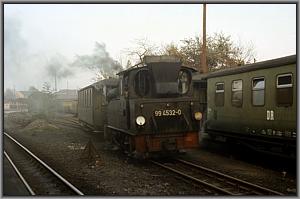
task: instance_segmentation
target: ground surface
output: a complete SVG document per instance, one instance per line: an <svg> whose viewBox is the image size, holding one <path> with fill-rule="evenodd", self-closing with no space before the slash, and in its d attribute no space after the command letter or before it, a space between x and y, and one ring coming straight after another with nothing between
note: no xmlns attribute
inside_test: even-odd
<svg viewBox="0 0 300 199"><path fill-rule="evenodd" d="M23 182L22 182L13 168L6 157L4 158L3 159L3 170L5 171L5 175L3 177L3 190L5 190L5 194L12 196L25 196L23 195L29 196L30 194Z"/></svg>
<svg viewBox="0 0 300 199"><path fill-rule="evenodd" d="M132 159L121 152L107 147L101 133L86 132L72 127L53 123L49 120L33 117L27 113L11 113L4 116L4 129L35 153L87 195L98 195L143 196L150 195L154 196L177 195L203 195L204 193L200 188L184 182L173 174L146 162L141 160ZM235 159L231 156L220 154L203 143L200 150L188 151L183 157L207 167L215 169L235 177L239 178L288 194L295 195L296 181L295 172L288 172L284 178L282 172L286 170L284 165L281 169L272 169L259 165Z"/></svg>

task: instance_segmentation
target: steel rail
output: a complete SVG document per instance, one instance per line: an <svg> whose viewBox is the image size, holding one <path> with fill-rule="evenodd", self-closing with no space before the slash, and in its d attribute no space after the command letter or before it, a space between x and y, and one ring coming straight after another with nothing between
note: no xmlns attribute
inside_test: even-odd
<svg viewBox="0 0 300 199"><path fill-rule="evenodd" d="M76 118L70 118L64 117L64 120L69 121L75 123L79 123L78 119Z"/></svg>
<svg viewBox="0 0 300 199"><path fill-rule="evenodd" d="M88 129L84 129L84 127L79 124L72 123L68 122L60 121L54 121L54 120L49 123L54 124L56 124L66 126L77 129L80 129L84 131L88 132Z"/></svg>
<svg viewBox="0 0 300 199"><path fill-rule="evenodd" d="M76 193L79 195L85 195L73 185L64 178L53 169L40 159L36 156L29 150L24 146L21 144L11 136L5 132L4 131L4 135L5 135L19 146L24 150L32 157L36 160L46 168L59 179L66 185L70 188Z"/></svg>
<svg viewBox="0 0 300 199"><path fill-rule="evenodd" d="M65 119L55 119L51 121L56 122L65 123L69 124L76 125L80 126L79 122L75 122Z"/></svg>
<svg viewBox="0 0 300 199"><path fill-rule="evenodd" d="M62 121L54 120L49 123L56 123L61 125L65 125L75 127L79 127L77 128L81 127L83 127L78 124L73 123L66 121Z"/></svg>
<svg viewBox="0 0 300 199"><path fill-rule="evenodd" d="M86 132L90 132L92 130L91 128L87 126L83 126L79 123L76 123L70 122L67 120L64 121L60 120L61 121L57 120L53 120L49 123L63 125L68 126L74 128L80 129Z"/></svg>
<svg viewBox="0 0 300 199"><path fill-rule="evenodd" d="M6 152L4 149L4 154L9 162L12 166L15 171L25 186L28 191L29 191L31 195L36 195L35 193L25 179L21 173L15 165L12 160Z"/></svg>
<svg viewBox="0 0 300 199"><path fill-rule="evenodd" d="M65 119L59 120L54 120L56 121L60 121L70 123L77 125L80 125L78 121L76 121L64 118Z"/></svg>
<svg viewBox="0 0 300 199"><path fill-rule="evenodd" d="M171 171L185 177L186 178L190 179L198 183L202 184L211 188L220 192L224 194L231 195L238 195L236 194L231 192L218 187L214 185L201 180L189 175L177 170L167 166L155 161L151 160L151 162L155 164Z"/></svg>
<svg viewBox="0 0 300 199"><path fill-rule="evenodd" d="M261 191L276 195L284 195L284 194L267 188L251 183L248 182L231 176L225 174L208 168L192 163L181 159L175 159L178 161L184 164L195 167L196 168L203 170L210 173L215 174L223 178L226 178L231 180L237 183L239 183L247 186L253 189L253 188L259 191Z"/></svg>

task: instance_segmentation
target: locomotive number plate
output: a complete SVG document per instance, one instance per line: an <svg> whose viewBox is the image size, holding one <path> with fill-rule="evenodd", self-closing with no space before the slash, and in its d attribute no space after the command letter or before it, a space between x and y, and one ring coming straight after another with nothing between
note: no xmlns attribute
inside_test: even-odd
<svg viewBox="0 0 300 199"><path fill-rule="evenodd" d="M154 111L154 115L159 117L160 116L177 116L181 115L182 111L181 113L181 109L172 109L170 110L156 110Z"/></svg>

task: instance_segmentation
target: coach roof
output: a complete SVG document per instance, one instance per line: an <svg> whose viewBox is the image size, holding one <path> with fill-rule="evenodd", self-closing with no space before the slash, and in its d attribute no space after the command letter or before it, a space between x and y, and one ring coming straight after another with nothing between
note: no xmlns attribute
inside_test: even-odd
<svg viewBox="0 0 300 199"><path fill-rule="evenodd" d="M118 79L110 77L111 78L101 80L93 84L87 86L79 90L79 91L89 88L93 87L97 89L99 89L103 87L104 85L113 86L117 86L118 84Z"/></svg>
<svg viewBox="0 0 300 199"><path fill-rule="evenodd" d="M230 75L236 74L253 71L257 70L270 68L284 66L284 65L295 64L297 61L297 56L295 55L291 55L289 56L283 57L275 59L259 62L238 67L230 68L206 74L199 74L194 76L193 79L195 81L203 79L207 79L215 77Z"/></svg>

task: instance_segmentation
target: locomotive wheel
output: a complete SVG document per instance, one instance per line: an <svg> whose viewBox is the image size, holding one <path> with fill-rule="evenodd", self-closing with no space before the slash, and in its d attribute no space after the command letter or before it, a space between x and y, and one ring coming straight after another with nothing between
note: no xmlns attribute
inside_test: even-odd
<svg viewBox="0 0 300 199"><path fill-rule="evenodd" d="M132 152L132 150L133 146L132 148L131 138L130 136L120 132L119 131L116 135L116 139L120 147L125 151L127 152L125 153L131 154Z"/></svg>
<svg viewBox="0 0 300 199"><path fill-rule="evenodd" d="M128 152L128 153L132 154L132 153L134 149L134 147L132 141L132 137L128 135L125 135L125 141L126 149Z"/></svg>

